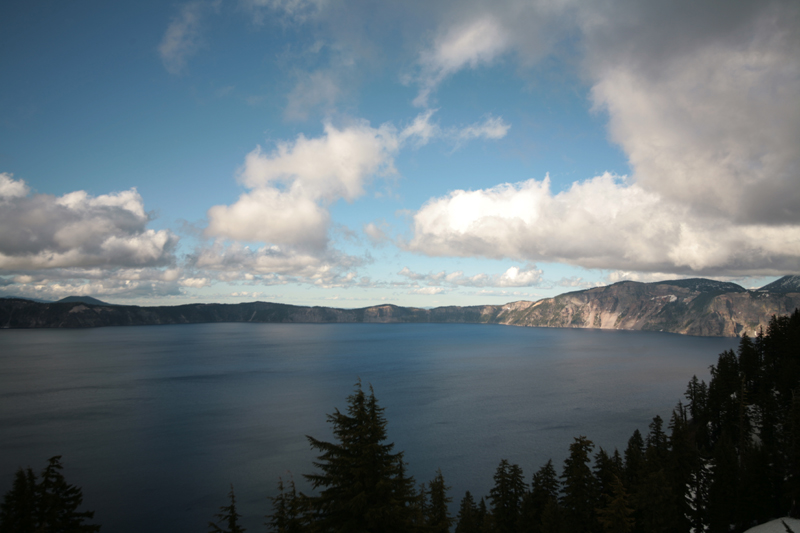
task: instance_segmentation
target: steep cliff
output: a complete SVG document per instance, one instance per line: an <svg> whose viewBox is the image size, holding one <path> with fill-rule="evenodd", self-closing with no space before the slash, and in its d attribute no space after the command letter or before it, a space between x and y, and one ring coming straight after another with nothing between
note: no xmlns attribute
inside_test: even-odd
<svg viewBox="0 0 800 533"><path fill-rule="evenodd" d="M776 293L765 291L749 291L732 284L721 284L707 280L681 280L674 282L642 283L626 281L603 287L569 293L535 302L517 302L506 314L500 313L499 323L540 327L568 327L665 331L685 334L707 336L739 336L744 332L752 336L762 327L766 327L771 316L787 314L800 307L800 293Z"/></svg>

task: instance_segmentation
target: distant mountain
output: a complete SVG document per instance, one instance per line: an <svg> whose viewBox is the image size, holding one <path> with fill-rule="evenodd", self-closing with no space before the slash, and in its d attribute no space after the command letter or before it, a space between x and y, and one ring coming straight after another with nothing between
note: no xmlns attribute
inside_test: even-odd
<svg viewBox="0 0 800 533"><path fill-rule="evenodd" d="M156 307L125 306L104 304L98 300L63 301L46 304L20 299L0 299L0 328L75 328L113 326L230 322L325 323L481 323L541 327L591 328L660 331L703 336L724 336L755 335L761 327L766 328L772 315L786 315L800 307L800 292L748 291L735 284L699 279L646 283L626 281L607 286L572 292L534 302L520 301L503 305L451 306L429 309L383 305L357 309L300 306L263 302L232 304L196 304Z"/></svg>
<svg viewBox="0 0 800 533"><path fill-rule="evenodd" d="M681 280L676 282L643 283L628 281L607 286L569 293L535 302L520 302L506 305L509 309L505 316L500 317L500 323L540 327L570 327L660 331L705 336L739 336L743 333L753 336L762 327L766 327L772 315L786 315L800 307L800 293L775 293L744 290L733 283L734 291L719 292L718 287L728 285L708 280Z"/></svg>
<svg viewBox="0 0 800 533"><path fill-rule="evenodd" d="M21 297L13 295L3 295L5 296L0 296L0 299L20 299L27 300L40 303L52 303L52 300L48 300L44 299L29 297Z"/></svg>
<svg viewBox="0 0 800 533"><path fill-rule="evenodd" d="M110 304L89 296L69 296L59 300L54 303L82 303L92 305L104 305L106 306L115 304Z"/></svg>
<svg viewBox="0 0 800 533"><path fill-rule="evenodd" d="M760 288L759 290L777 293L795 293L800 292L800 276L796 275L788 275Z"/></svg>

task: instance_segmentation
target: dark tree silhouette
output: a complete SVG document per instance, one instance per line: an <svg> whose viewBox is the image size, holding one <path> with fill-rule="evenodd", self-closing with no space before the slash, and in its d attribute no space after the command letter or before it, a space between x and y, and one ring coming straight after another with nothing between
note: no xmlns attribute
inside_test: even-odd
<svg viewBox="0 0 800 533"><path fill-rule="evenodd" d="M236 508L235 496L232 484L231 489L229 493L230 505L220 507L220 512L216 516L218 522L209 522L209 533L243 533L247 530L239 525L238 521L241 516L237 513ZM224 527L219 527L221 523Z"/></svg>
<svg viewBox="0 0 800 533"><path fill-rule="evenodd" d="M312 448L322 452L314 464L321 472L304 476L315 489L321 489L318 495L307 497L309 513L315 529L321 532L352 531L383 533L407 531L412 528L413 517L412 506L415 496L413 479L406 476L402 452L392 453L394 444L386 442L386 420L370 386L370 395L365 394L359 381L348 401L347 414L338 410L327 416L337 442L326 442L307 436Z"/></svg>
<svg viewBox="0 0 800 533"><path fill-rule="evenodd" d="M47 467L42 471L41 480L37 482L35 474L30 469L17 471L12 489L5 495L0 512L0 531L12 533L23 532L48 533L93 533L100 530L100 526L83 522L94 517L94 511L77 511L83 502L82 489L67 483L62 473L61 455L49 458Z"/></svg>

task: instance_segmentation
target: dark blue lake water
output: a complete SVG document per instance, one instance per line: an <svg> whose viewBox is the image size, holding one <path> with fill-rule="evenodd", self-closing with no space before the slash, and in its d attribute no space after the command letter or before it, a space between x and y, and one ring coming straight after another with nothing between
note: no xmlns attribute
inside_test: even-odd
<svg viewBox="0 0 800 533"><path fill-rule="evenodd" d="M737 346L737 339L691 337L658 333L431 324L409 325L212 324L71 330L0 330L0 491L6 492L19 465L40 471L50 456L61 454L67 480L84 488L84 509L92 509L104 532L204 532L233 483L246 528L260 532L278 477L291 472L302 489L302 473L311 473L314 456L304 435L331 439L325 416L336 407L343 409L357 379L372 385L388 420L389 438L403 451L416 482L427 482L441 468L456 507L466 489L479 496L488 494L496 467L502 457L522 466L527 480L550 457L559 471L573 437L584 435L608 450L623 448L636 427L646 434L648 424L657 413L667 421L693 373L708 381L708 369L721 351Z"/></svg>

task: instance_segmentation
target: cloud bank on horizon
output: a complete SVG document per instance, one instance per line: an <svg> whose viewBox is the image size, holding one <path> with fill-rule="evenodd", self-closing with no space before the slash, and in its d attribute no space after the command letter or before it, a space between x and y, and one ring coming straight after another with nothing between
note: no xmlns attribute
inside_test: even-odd
<svg viewBox="0 0 800 533"><path fill-rule="evenodd" d="M243 117L228 131L190 133L209 146L223 145L227 136L238 135L229 173L208 178L175 178L175 189L198 192L195 200L156 200L157 218L144 186L107 176L103 185L76 189L56 169L27 164L25 146L16 157L1 154L0 193L0 288L7 294L53 298L73 294L105 295L142 301L214 299L257 293L251 286L278 285L285 301L304 303L345 293L353 300L463 303L471 297L547 296L559 287L582 287L625 279L649 280L700 276L740 280L800 273L800 5L793 1L703 2L678 1L663 6L620 0L587 4L573 1L421 2L371 6L321 0L243 0L235 4L196 0L153 15L146 67L151 77L195 103L187 113ZM598 164L595 148L582 150L579 136L537 152L536 173L524 173L528 135L560 136L560 127L579 131L599 122L607 140ZM593 172L581 175L554 170L577 154ZM253 49L241 34L253 39L267 34L257 62L233 59ZM15 47L7 71L24 75L25 52ZM145 96L130 103L142 117L161 107ZM0 140L20 134L13 117L0 126ZM35 105L11 100L13 86L0 100L5 109ZM55 115L34 120L39 128L59 127ZM111 127L87 117L81 128ZM602 168L621 151L621 165Z"/></svg>

